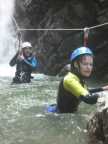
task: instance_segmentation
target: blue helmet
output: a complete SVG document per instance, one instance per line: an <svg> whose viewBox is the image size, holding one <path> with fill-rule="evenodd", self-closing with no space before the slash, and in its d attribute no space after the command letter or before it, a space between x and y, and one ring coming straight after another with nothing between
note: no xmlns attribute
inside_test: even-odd
<svg viewBox="0 0 108 144"><path fill-rule="evenodd" d="M93 57L93 53L89 48L85 47L81 47L76 49L71 53L70 60L73 61L78 57L82 55L89 54L87 55L92 55Z"/></svg>

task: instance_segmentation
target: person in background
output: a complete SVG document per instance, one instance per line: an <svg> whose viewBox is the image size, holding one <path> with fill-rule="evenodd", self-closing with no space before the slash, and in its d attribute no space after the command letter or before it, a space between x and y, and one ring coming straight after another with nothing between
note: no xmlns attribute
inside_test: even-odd
<svg viewBox="0 0 108 144"><path fill-rule="evenodd" d="M35 57L33 53L33 51L32 46L30 42L23 42L21 46L21 50L17 52L13 58L12 58L10 62L9 61L10 66L12 66L16 65L16 70L15 77L13 79L13 83L28 83L30 82L32 77L31 76L32 71L36 69L38 65L38 61Z"/></svg>
<svg viewBox="0 0 108 144"><path fill-rule="evenodd" d="M57 100L57 105L53 105L48 107L48 112L68 113L72 113L77 111L80 103L82 101L88 104L96 104L98 98L98 94L95 93L98 92L105 90L108 90L108 86L100 87L101 88L88 89L87 84L86 86L85 80L91 76L93 69L93 60L94 58L93 53L89 48L85 47L82 47L75 49L72 53L70 58L71 62L71 71L67 73L61 81L59 85Z"/></svg>

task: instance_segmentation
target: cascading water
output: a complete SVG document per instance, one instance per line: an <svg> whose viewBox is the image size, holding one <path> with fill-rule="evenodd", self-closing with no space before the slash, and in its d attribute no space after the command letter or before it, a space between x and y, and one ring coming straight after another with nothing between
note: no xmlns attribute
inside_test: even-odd
<svg viewBox="0 0 108 144"><path fill-rule="evenodd" d="M13 75L14 71L14 69L9 66L9 61L14 54L15 52L15 50L16 36L13 24L13 20L12 19L14 11L14 6L15 0L0 0L0 76L8 76Z"/></svg>

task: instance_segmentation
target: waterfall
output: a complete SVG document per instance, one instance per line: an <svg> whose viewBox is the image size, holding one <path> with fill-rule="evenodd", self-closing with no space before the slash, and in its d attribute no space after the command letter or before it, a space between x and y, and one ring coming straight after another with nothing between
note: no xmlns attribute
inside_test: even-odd
<svg viewBox="0 0 108 144"><path fill-rule="evenodd" d="M17 41L16 36L16 32L15 32L12 18L14 13L14 8L15 0L0 0L0 76L3 75L3 76L12 74L13 68L12 69L9 65L9 61L15 53L16 50L15 49L16 39Z"/></svg>

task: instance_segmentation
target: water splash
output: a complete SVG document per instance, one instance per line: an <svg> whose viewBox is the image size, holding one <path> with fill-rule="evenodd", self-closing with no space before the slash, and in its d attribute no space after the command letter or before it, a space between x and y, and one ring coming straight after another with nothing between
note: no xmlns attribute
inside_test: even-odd
<svg viewBox="0 0 108 144"><path fill-rule="evenodd" d="M16 32L14 30L12 19L13 14L14 12L14 8L15 0L0 0L0 68L1 70L0 75L3 75L3 77L6 73L6 75L10 74L8 73L8 69L10 69L8 64L10 59L14 54L16 50L15 46L16 42Z"/></svg>
<svg viewBox="0 0 108 144"><path fill-rule="evenodd" d="M13 77L15 74L15 67L10 67L9 64L3 64L5 63L1 64L0 65L0 77Z"/></svg>
<svg viewBox="0 0 108 144"><path fill-rule="evenodd" d="M101 112L102 110L108 108L108 92L106 91L107 92L102 92L100 93L100 97L98 99L97 106L97 110Z"/></svg>

